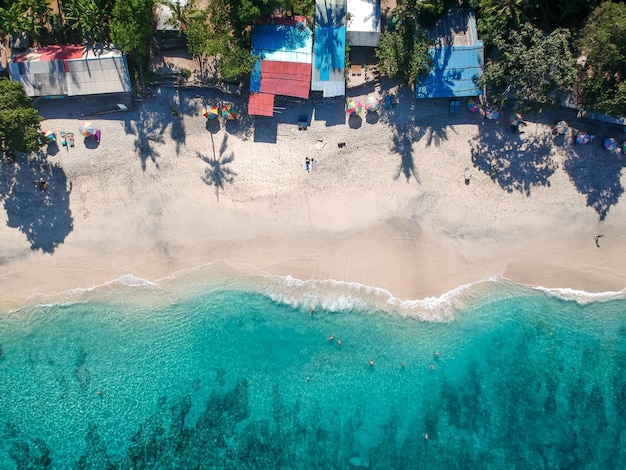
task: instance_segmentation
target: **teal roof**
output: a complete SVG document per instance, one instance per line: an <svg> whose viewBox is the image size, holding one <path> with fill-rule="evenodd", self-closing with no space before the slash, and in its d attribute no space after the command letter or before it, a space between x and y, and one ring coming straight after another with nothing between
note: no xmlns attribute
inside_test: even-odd
<svg viewBox="0 0 626 470"><path fill-rule="evenodd" d="M482 91L477 82L482 77L484 62L484 52L482 40L477 43L471 46L447 46L430 48L429 53L433 60L433 67L430 74L416 83L416 98L439 98L466 97L482 95Z"/></svg>

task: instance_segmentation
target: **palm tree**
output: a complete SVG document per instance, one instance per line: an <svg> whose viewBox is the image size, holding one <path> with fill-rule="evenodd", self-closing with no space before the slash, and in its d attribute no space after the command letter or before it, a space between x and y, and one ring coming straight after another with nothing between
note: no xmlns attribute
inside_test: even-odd
<svg viewBox="0 0 626 470"><path fill-rule="evenodd" d="M28 29L27 19L22 4L18 2L13 4L7 8L0 8L0 34L4 45L8 45L8 36L12 34L21 33Z"/></svg>
<svg viewBox="0 0 626 470"><path fill-rule="evenodd" d="M71 24L72 29L80 29L83 38L90 44L96 42L106 42L109 38L109 23L106 18L110 16L110 12L107 9L108 4L107 0L64 0L63 5L66 20Z"/></svg>
<svg viewBox="0 0 626 470"><path fill-rule="evenodd" d="M40 35L39 33L42 29L46 28L51 9L49 8L47 0L23 0L17 4L21 4L26 19L25 24L27 28L25 32L31 39L35 40L39 39Z"/></svg>
<svg viewBox="0 0 626 470"><path fill-rule="evenodd" d="M174 27L184 32L187 28L192 20L198 17L200 12L197 7L194 0L191 0L185 4L181 3L181 0L160 0L160 4L169 8L171 12L172 16L166 21L166 25Z"/></svg>

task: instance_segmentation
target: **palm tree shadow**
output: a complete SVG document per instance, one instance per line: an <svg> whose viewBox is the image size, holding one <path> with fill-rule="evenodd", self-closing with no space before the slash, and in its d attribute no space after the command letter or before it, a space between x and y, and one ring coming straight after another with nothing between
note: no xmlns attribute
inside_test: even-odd
<svg viewBox="0 0 626 470"><path fill-rule="evenodd" d="M581 194L587 198L587 205L593 208L598 214L601 221L605 219L612 205L616 204L624 191L620 178L622 170L625 165L623 160L616 153L589 147L575 146L569 149L564 165L565 170L569 176L570 180Z"/></svg>
<svg viewBox="0 0 626 470"><path fill-rule="evenodd" d="M394 179L397 180L401 174L404 174L408 184L413 176L418 184L421 182L414 163L412 146L413 146L415 135L414 128L408 125L402 128L396 128L392 139L393 145L391 150L401 155L401 161Z"/></svg>
<svg viewBox="0 0 626 470"><path fill-rule="evenodd" d="M518 135L513 136L504 133L500 127L485 128L477 138L469 141L472 161L475 167L490 176L490 178L508 192L519 191L529 197L534 186L550 186L550 178L557 168L556 163L550 158L552 143L551 136L543 135L522 138Z"/></svg>
<svg viewBox="0 0 626 470"><path fill-rule="evenodd" d="M208 164L202 179L208 186L215 186L215 191L216 197L219 203L220 190L224 192L224 183L232 184L234 180L234 176L238 175L227 166L234 161L234 154L231 152L227 154L227 145L228 135L224 135L222 143L220 147L219 158L216 154L213 138L213 134L211 134L211 138L213 153L213 157L208 157L198 152L195 153L201 160Z"/></svg>

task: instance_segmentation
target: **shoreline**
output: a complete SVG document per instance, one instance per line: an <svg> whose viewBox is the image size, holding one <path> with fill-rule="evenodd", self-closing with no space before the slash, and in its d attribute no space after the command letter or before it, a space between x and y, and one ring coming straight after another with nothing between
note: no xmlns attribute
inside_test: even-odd
<svg viewBox="0 0 626 470"><path fill-rule="evenodd" d="M0 250L0 311L7 311L29 303L29 299L58 296L73 289L89 289L128 274L151 282L218 260L252 267L261 272L300 279L331 279L384 289L400 300L437 298L463 285L499 276L524 285L595 292L618 292L625 288L626 208L615 185L624 188L622 170L613 184L614 198L601 222L592 192L585 195L570 162L574 159L607 159L602 148L552 143L549 124L529 122L519 139L507 134L505 122L487 122L469 112L456 116L443 113L436 103L419 106L405 97L393 113L382 112L377 122L345 123L330 127L313 117L308 131L299 131L291 118L301 112L296 106L277 119L276 137L270 121L231 123L209 131L199 109L207 97L175 97L173 90L160 90L156 100L131 112L93 121L104 135L99 147L87 148L82 141L39 162L16 162L16 175L43 166L59 177L50 190L51 203L32 216L42 218L41 239L58 236L59 243L47 252L35 249L15 222L17 215L33 226L33 220L5 202L0 237L7 242ZM75 127L79 119L47 119L41 126L58 131ZM185 100L181 119L164 115L173 99ZM305 172L301 167L305 157L317 159L318 171ZM10 194L37 199L27 183ZM487 174L484 165L494 158L506 164ZM463 171L471 167L470 185L465 185ZM599 249L593 239L603 233Z"/></svg>

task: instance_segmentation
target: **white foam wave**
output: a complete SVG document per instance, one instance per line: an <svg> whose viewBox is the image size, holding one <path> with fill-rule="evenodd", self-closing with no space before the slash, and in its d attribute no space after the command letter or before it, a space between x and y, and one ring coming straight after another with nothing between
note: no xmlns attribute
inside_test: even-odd
<svg viewBox="0 0 626 470"><path fill-rule="evenodd" d="M540 291L557 298L568 301L573 301L581 305L585 305L595 302L605 302L615 300L626 299L626 289L619 291L608 291L595 293L568 288L547 288L540 286L533 286L533 289Z"/></svg>
<svg viewBox="0 0 626 470"><path fill-rule="evenodd" d="M388 290L358 283L333 280L302 280L289 276L272 276L272 282L268 282L265 287L263 293L273 300L298 308L310 309L314 310L319 308L331 312L339 312L357 309L361 310L374 309L385 312L432 322L448 322L454 320L454 313L463 307L474 284L463 285L443 294L438 297L429 297L417 300L402 300L392 295Z"/></svg>
<svg viewBox="0 0 626 470"><path fill-rule="evenodd" d="M626 291L593 293L567 288L547 288L520 284L498 275L490 278L459 286L438 296L404 300L396 297L386 289L357 283L330 279L318 279L302 280L289 275L283 276L267 273L246 265L236 265L220 260L178 272L155 282L128 274L92 287L74 289L56 296L57 303L50 303L50 298L39 298L36 304L60 305L97 299L106 301L135 303L139 305L155 307L163 302L167 303L224 289L256 293L266 296L272 300L309 313L315 310L337 313L353 310L369 311L373 310L429 322L452 322L456 313L464 309L470 304L496 301L534 291L582 304L626 298ZM120 296L128 287L138 294Z"/></svg>

